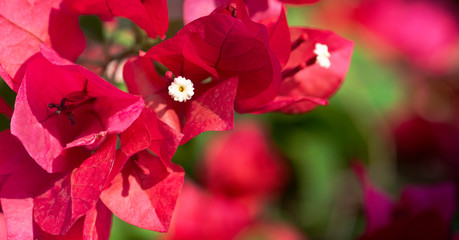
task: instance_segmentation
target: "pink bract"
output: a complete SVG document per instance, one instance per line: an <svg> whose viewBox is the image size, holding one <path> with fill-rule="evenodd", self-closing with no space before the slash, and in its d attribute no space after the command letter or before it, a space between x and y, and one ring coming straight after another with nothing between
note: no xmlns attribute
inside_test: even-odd
<svg viewBox="0 0 459 240"><path fill-rule="evenodd" d="M25 70L26 64L32 56L40 52L40 44L45 44L55 49L61 56L74 61L83 51L86 44L84 36L79 27L78 16L69 12L65 4L62 4L62 0L45 0L32 2L24 0L2 0L0 4L0 36L2 40L0 44L2 50L0 53L0 75L13 90L17 91L20 85Z"/></svg>
<svg viewBox="0 0 459 240"><path fill-rule="evenodd" d="M48 172L62 171L75 163L77 156L73 154L65 154L69 151L75 151L82 146L96 147L107 134L123 132L138 117L144 106L143 100L139 97L121 91L101 78L80 66L63 61L49 49L45 49L42 56L38 56L29 64L23 81L19 90L11 123L11 132L19 138L33 159Z"/></svg>
<svg viewBox="0 0 459 240"><path fill-rule="evenodd" d="M147 32L150 37L154 38L158 36L164 39L169 23L168 17L167 0L85 0L64 0L69 6L70 10L78 14L83 14L87 15L92 14L99 15L102 19L107 20L116 17L123 17L131 20Z"/></svg>
<svg viewBox="0 0 459 240"><path fill-rule="evenodd" d="M117 161L125 162L123 170L115 176L111 182L103 192L101 196L102 201L116 216L129 223L145 229L162 232L166 232L169 228L170 223L175 204L183 183L184 173L182 168L170 162L166 162L153 155L146 150L129 157L123 154L117 154Z"/></svg>
<svg viewBox="0 0 459 240"><path fill-rule="evenodd" d="M292 27L290 29L292 50L289 60L283 70L283 78L279 94L274 100L253 112L256 113L263 113L273 111L292 114L303 113L312 109L319 105L326 105L328 100L339 88L343 82L350 64L353 43L329 31ZM330 55L329 59L331 64L329 68L325 68L316 63L316 55L313 53L317 43L327 45Z"/></svg>
<svg viewBox="0 0 459 240"><path fill-rule="evenodd" d="M176 130L183 133L182 144L194 137L202 132L212 130L216 131L230 130L233 126L233 108L237 85L237 79L233 78L218 82L214 82L203 84L197 79L204 80L198 76L206 72L193 65L184 60L183 69L190 69L185 76L195 76L196 81L191 80L195 83L195 93L191 100L184 102L175 102L168 93L167 88L171 81L161 77L157 73L151 59L147 57L141 57L129 61L125 66L125 72L124 74L129 90L144 95L147 107L155 110L159 118ZM166 59L174 60L177 58L172 56ZM178 76L183 76L181 72L177 72Z"/></svg>

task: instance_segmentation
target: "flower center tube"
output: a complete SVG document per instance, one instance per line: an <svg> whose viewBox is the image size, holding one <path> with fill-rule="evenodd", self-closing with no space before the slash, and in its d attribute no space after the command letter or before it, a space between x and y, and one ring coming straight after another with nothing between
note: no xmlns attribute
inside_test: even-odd
<svg viewBox="0 0 459 240"><path fill-rule="evenodd" d="M55 109L54 116L64 115L68 117L73 127L76 123L73 112L79 108L91 103L96 99L87 95L86 85L84 91L78 91L72 92L68 94L58 103L50 103L46 106L50 109ZM48 118L53 116L51 114Z"/></svg>
<svg viewBox="0 0 459 240"><path fill-rule="evenodd" d="M283 70L282 73L282 78L284 79L292 76L296 74L308 66L310 66L316 63L321 67L328 69L331 65L331 63L329 59L330 58L330 54L328 50L328 46L324 44L317 43L315 44L315 48L313 51L314 55L313 57L306 61L302 62L295 67ZM297 48L300 45L306 40L307 36L306 34L303 34L296 40L292 43L292 51Z"/></svg>

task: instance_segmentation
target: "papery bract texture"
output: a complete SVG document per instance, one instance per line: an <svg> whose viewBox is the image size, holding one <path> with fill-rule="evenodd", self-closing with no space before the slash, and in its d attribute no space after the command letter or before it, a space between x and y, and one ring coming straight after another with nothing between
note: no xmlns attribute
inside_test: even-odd
<svg viewBox="0 0 459 240"><path fill-rule="evenodd" d="M97 240L107 240L109 239L112 221L112 214L108 208L99 200L96 205L89 211L87 212L84 220L84 224L83 233L84 239Z"/></svg>
<svg viewBox="0 0 459 240"><path fill-rule="evenodd" d="M167 0L88 0L64 0L69 6L70 10L78 14L93 14L98 15L103 19L109 19L113 17L124 17L131 20L147 32L150 37L154 38L158 36L164 38L169 22L168 17Z"/></svg>
<svg viewBox="0 0 459 240"><path fill-rule="evenodd" d="M15 111L12 118L11 127L11 132L19 138L33 159L48 172L61 171L75 166L73 161L69 160L77 158L76 154L66 154L66 151L74 151L80 146L96 147L107 134L123 132L138 117L144 106L144 102L140 97L128 94L119 90L101 78L80 66L66 62L49 52L44 51L47 58L39 56L29 63L27 70L16 100Z"/></svg>
<svg viewBox="0 0 459 240"><path fill-rule="evenodd" d="M138 152L139 152L148 148L155 153L162 159L169 161L171 160L184 134L182 134L160 120L154 110L145 107L144 109L139 117L130 127L120 134L121 149L126 156L131 156Z"/></svg>
<svg viewBox="0 0 459 240"><path fill-rule="evenodd" d="M85 39L83 34L79 27L78 16L69 12L61 0L47 0L37 1L15 0L2 0L0 3L0 38L2 39L0 46L2 50L0 53L0 75L5 81L14 91L18 90L25 70L25 66L29 59L35 54L40 52L39 44L45 44L55 49L61 56L74 61L83 51L85 47Z"/></svg>
<svg viewBox="0 0 459 240"><path fill-rule="evenodd" d="M41 191L45 190L56 180L62 175L58 174L48 174L29 157L23 161L22 164L11 173L4 182L0 192L0 197L3 213L6 219L8 236L9 239L17 239L32 240L36 239L37 230L33 218L33 198L38 195ZM22 152L21 154L27 155L27 152L19 145L14 148Z"/></svg>
<svg viewBox="0 0 459 240"><path fill-rule="evenodd" d="M116 135L112 135L107 138L99 149L90 157L83 162L80 166L57 181L45 192L34 198L34 218L40 228L51 234L58 235L64 235L79 218L95 207L103 188L106 184L115 159Z"/></svg>
<svg viewBox="0 0 459 240"><path fill-rule="evenodd" d="M166 162L155 156L145 150L130 157L125 164L123 169L120 173L116 175L106 189L102 192L101 199L104 204L119 218L129 223L145 229L162 232L166 232L169 228L172 215L179 194L183 183L184 173L181 167L170 162ZM127 158L125 155L121 154L116 156Z"/></svg>

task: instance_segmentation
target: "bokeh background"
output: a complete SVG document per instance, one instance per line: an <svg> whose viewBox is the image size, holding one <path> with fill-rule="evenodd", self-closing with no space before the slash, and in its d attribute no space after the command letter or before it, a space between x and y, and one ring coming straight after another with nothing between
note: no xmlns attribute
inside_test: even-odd
<svg viewBox="0 0 459 240"><path fill-rule="evenodd" d="M373 183L396 200L402 188L410 184L423 185L448 182L458 185L459 176L459 5L456 1L422 0L323 0L318 3L299 7L288 6L287 16L289 25L328 29L355 42L355 47L349 72L343 85L327 106L299 115L266 114L262 115L236 115L236 129L228 133L210 132L202 134L179 148L172 161L181 165L185 170L189 188L206 195L209 204L193 205L194 200L181 197L179 203L187 207L200 206L195 215L203 214L199 217L172 219L196 228L210 225L206 221L217 222L220 214L230 230L232 221L242 229L237 235L240 239L286 239L290 235L294 239L355 239L365 230L365 217L362 208L362 190L352 166L358 161L365 167ZM227 174L241 172L250 176L246 180L256 184L251 191L263 196L240 197L238 188L228 195L228 191L218 192L218 181L227 176L207 176L209 152L217 148L215 143L231 135L240 128L255 130L266 144L265 149L251 155L255 160L239 161L242 153L258 148L243 137L231 144L245 143L233 152L215 157L224 159L220 167L229 169ZM121 48L134 44L136 32L128 20L118 19L116 23L103 23L95 17L82 17L80 21L88 39L95 43L107 41L114 42ZM111 240L165 239L166 235L136 228L114 217ZM250 202L249 218L227 218L238 211L224 211L220 205L211 201L214 197L225 201ZM182 1L172 0L169 2L171 25L167 37L171 37L183 24L181 19ZM2 85L0 93L11 105L14 101L14 94ZM459 231L459 215L456 210L451 232ZM270 170L262 169L271 163L257 162L261 157L277 163ZM0 115L0 128L8 128L8 120ZM101 73L116 80L116 71ZM246 187L242 181L236 188ZM119 88L124 88L123 83L118 81ZM274 238L280 232L282 237Z"/></svg>

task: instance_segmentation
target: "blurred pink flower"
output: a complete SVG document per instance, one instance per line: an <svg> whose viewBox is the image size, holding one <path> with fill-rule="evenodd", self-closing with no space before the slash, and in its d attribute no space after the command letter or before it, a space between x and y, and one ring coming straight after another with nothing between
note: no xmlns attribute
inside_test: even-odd
<svg viewBox="0 0 459 240"><path fill-rule="evenodd" d="M422 1L392 0L364 0L356 10L355 15L356 20L362 24L372 32L396 48L406 56L412 62L422 68L427 68L434 71L440 71L449 70L454 59L452 54L454 47L457 47L458 35L458 27L453 16L438 4L430 2Z"/></svg>
<svg viewBox="0 0 459 240"><path fill-rule="evenodd" d="M267 137L264 128L260 126L260 123L248 120L239 122L234 130L217 135L210 142L206 149L204 157L203 176L204 184L208 190L215 194L223 195L229 198L240 199L255 199L256 205L260 205L263 200L272 196L279 191L286 181L288 177L286 169L281 157Z"/></svg>
<svg viewBox="0 0 459 240"><path fill-rule="evenodd" d="M176 209L174 213L172 225L170 230L167 234L163 236L163 239L172 240L198 239L205 240L233 240L237 233L250 223L251 219L249 213L245 207L239 203L227 198L224 196L219 196L209 193L190 182L186 181L178 200Z"/></svg>
<svg viewBox="0 0 459 240"><path fill-rule="evenodd" d="M450 239L450 230L456 207L456 197L455 186L449 183L427 186L410 186L404 188L397 202L392 201L384 192L373 186L367 176L364 168L359 164L355 164L354 169L362 185L363 192L364 208L367 224L365 232L360 239L364 240L389 239L402 239L406 240L410 239L417 240L446 239Z"/></svg>

